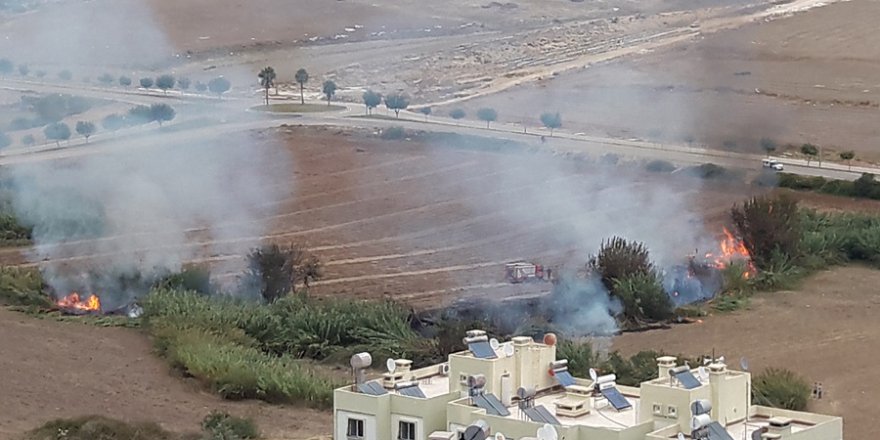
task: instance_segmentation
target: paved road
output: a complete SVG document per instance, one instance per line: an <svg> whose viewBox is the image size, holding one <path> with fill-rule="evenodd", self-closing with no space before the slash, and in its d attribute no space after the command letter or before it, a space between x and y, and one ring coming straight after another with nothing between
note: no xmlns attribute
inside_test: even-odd
<svg viewBox="0 0 880 440"><path fill-rule="evenodd" d="M147 148L158 143L181 143L236 132L273 127L288 123L303 125L321 125L369 128L399 126L412 129L446 132L526 142L560 152L583 153L597 157L609 153L625 158L644 160L662 159L683 166L710 162L725 166L755 169L759 167L762 156L727 152L684 145L662 144L638 140L622 140L557 130L551 138L548 130L530 127L526 133L522 126L513 124L494 124L488 129L484 123L476 121L458 121L448 118L432 116L426 119L421 113L402 111L399 119L389 119L378 110L374 110L375 118L364 118L365 108L362 104L345 104L345 110L297 115L281 115L247 111L248 107L256 103L256 98L228 97L221 100L203 95L171 93L167 96L159 92L113 87L100 87L15 80L1 80L0 88L11 90L26 90L44 93L66 93L133 104L150 104L158 102L174 102L182 106L193 105L198 108L198 116L187 116L183 110L180 121L161 130L156 127L131 128L112 134L103 133L93 136L90 145L79 139L58 146L52 145L7 149L0 157L0 166L47 160L56 160L131 148ZM781 157L775 157L792 173L838 179L855 179L864 172L879 173L880 169L855 167L850 171L846 165L825 163L819 168L815 162L809 167L803 160ZM539 139L545 135L544 143Z"/></svg>

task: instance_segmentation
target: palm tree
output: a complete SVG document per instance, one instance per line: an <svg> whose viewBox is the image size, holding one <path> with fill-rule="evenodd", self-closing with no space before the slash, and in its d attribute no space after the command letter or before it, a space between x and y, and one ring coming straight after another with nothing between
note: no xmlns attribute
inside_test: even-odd
<svg viewBox="0 0 880 440"><path fill-rule="evenodd" d="M258 75L260 82L262 86L265 90L265 97L266 105L269 106L269 89L274 86L274 82L276 78L276 73L272 67L267 66L260 71Z"/></svg>
<svg viewBox="0 0 880 440"><path fill-rule="evenodd" d="M301 68L296 72L295 77L296 82L300 84L301 98L301 104L305 105L304 104L304 100L303 93L305 83L309 81L309 75L306 70Z"/></svg>

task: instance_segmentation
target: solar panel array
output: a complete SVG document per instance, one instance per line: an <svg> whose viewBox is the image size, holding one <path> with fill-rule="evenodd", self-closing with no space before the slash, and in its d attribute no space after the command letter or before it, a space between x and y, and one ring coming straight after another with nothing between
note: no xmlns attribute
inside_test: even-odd
<svg viewBox="0 0 880 440"><path fill-rule="evenodd" d="M532 421L542 423L547 423L555 425L561 425L557 418L551 414L546 408L541 405L536 405L538 406L527 408L523 408L522 410L528 417Z"/></svg>
<svg viewBox="0 0 880 440"><path fill-rule="evenodd" d="M510 412L496 396L490 393L485 394L479 394L473 397L474 404L483 409L490 415L505 416L509 416Z"/></svg>
<svg viewBox="0 0 880 440"><path fill-rule="evenodd" d="M709 434L709 440L734 440L732 436L728 433L724 427L719 424L716 420L708 425L707 426Z"/></svg>
<svg viewBox="0 0 880 440"><path fill-rule="evenodd" d="M405 396L422 398L426 398L426 396L417 384L412 386L410 386L397 389L398 393Z"/></svg>
<svg viewBox="0 0 880 440"><path fill-rule="evenodd" d="M387 392L383 386L376 382L367 382L358 385L358 388L361 393L371 395L375 395L377 396L387 394Z"/></svg>
<svg viewBox="0 0 880 440"><path fill-rule="evenodd" d="M620 411L624 409L631 408L631 404L626 399L615 387L608 387L610 388L601 389L600 392L617 411Z"/></svg>
<svg viewBox="0 0 880 440"><path fill-rule="evenodd" d="M701 382L689 371L682 371L682 372L675 374L675 378L681 383L684 388L688 389L692 389L702 386Z"/></svg>
<svg viewBox="0 0 880 440"><path fill-rule="evenodd" d="M476 341L468 344L468 349L475 357L485 359L493 359L498 357L495 352L492 348L488 341Z"/></svg>
<svg viewBox="0 0 880 440"><path fill-rule="evenodd" d="M560 371L554 371L554 375L557 381L564 387L568 387L575 384L575 380L568 370L562 370Z"/></svg>

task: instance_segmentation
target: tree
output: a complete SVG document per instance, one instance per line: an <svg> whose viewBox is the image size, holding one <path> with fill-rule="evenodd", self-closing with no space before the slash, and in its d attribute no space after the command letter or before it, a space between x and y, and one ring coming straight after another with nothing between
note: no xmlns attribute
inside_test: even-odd
<svg viewBox="0 0 880 440"><path fill-rule="evenodd" d="M561 127L562 124L560 112L552 113L547 112L540 115L540 119L543 125L551 130L551 138L553 135L553 130Z"/></svg>
<svg viewBox="0 0 880 440"><path fill-rule="evenodd" d="M128 117L125 119L128 124L135 125L145 124L152 121L152 112L150 107L143 105L138 105L128 110Z"/></svg>
<svg viewBox="0 0 880 440"><path fill-rule="evenodd" d="M36 142L36 140L33 134L27 134L21 138L21 143L26 146L33 146Z"/></svg>
<svg viewBox="0 0 880 440"><path fill-rule="evenodd" d="M60 141L69 139L71 135L71 131L67 124L60 122L56 122L46 126L44 129L44 134L47 140L54 140L57 146L60 146Z"/></svg>
<svg viewBox="0 0 880 440"><path fill-rule="evenodd" d="M589 268L600 276L603 283L607 289L613 290L615 281L637 275L649 275L654 273L654 267L650 259L647 247L642 243L628 241L621 237L614 237L603 241L597 255L591 257L588 263Z"/></svg>
<svg viewBox="0 0 880 440"><path fill-rule="evenodd" d="M35 72L35 76L38 78L44 78L47 74L47 72L43 70L38 70Z"/></svg>
<svg viewBox="0 0 880 440"><path fill-rule="evenodd" d="M775 141L769 138L762 138L760 141L760 145L762 149L766 152L768 158L769 156L777 150L777 145Z"/></svg>
<svg viewBox="0 0 880 440"><path fill-rule="evenodd" d="M197 91L200 92L204 92L207 90L208 86L205 84L199 81L197 81L194 86Z"/></svg>
<svg viewBox="0 0 880 440"><path fill-rule="evenodd" d="M497 113L495 109L489 108L481 108L476 112L478 119L486 122L488 129L491 122L497 121Z"/></svg>
<svg viewBox="0 0 880 440"><path fill-rule="evenodd" d="M335 82L331 80L328 80L323 83L322 92L326 97L327 99L327 104L329 107L332 97L336 94L337 86Z"/></svg>
<svg viewBox="0 0 880 440"><path fill-rule="evenodd" d="M300 85L301 99L301 104L305 105L304 104L304 87L310 78L308 73L305 69L301 68L295 73L295 81Z"/></svg>
<svg viewBox="0 0 880 440"><path fill-rule="evenodd" d="M121 115L115 114L110 114L103 118L102 123L102 127L106 130L113 132L115 132L124 127L125 123L125 119Z"/></svg>
<svg viewBox="0 0 880 440"><path fill-rule="evenodd" d="M429 116L432 112L432 111L431 107L426 106L419 109L419 112L423 114L425 117L425 121L427 122L428 115Z"/></svg>
<svg viewBox="0 0 880 440"><path fill-rule="evenodd" d="M406 109L409 105L409 98L405 94L399 93L392 93L384 97L385 107L394 111L397 118L399 118L399 111Z"/></svg>
<svg viewBox="0 0 880 440"><path fill-rule="evenodd" d="M130 77L124 76L120 76L118 81L121 86L126 87L130 86L132 84L132 80Z"/></svg>
<svg viewBox="0 0 880 440"><path fill-rule="evenodd" d="M141 78L139 81L141 87L147 89L151 88L153 86L154 82L152 78L144 77L146 78Z"/></svg>
<svg viewBox="0 0 880 440"><path fill-rule="evenodd" d="M163 93L167 95L167 91L173 88L176 81L173 75L168 74L164 74L158 77L157 76L155 83L157 88L163 91Z"/></svg>
<svg viewBox="0 0 880 440"><path fill-rule="evenodd" d="M450 110L449 116L453 118L454 120L458 120L463 119L466 115L465 111L462 109L458 108L451 111Z"/></svg>
<svg viewBox="0 0 880 440"><path fill-rule="evenodd" d="M68 70L62 70L58 75L60 79L66 81L70 81L73 77L72 72Z"/></svg>
<svg viewBox="0 0 880 440"><path fill-rule="evenodd" d="M366 90L363 95L363 99L366 109L366 114L372 114L372 110L382 103L382 99L381 95L371 90Z"/></svg>
<svg viewBox="0 0 880 440"><path fill-rule="evenodd" d="M302 282L307 289L310 281L321 277L321 265L318 259L299 246L283 247L273 244L254 249L248 256L248 267L245 277L246 284L250 287L258 289L261 295L267 302L271 303L291 292L295 292L295 286L297 282Z"/></svg>
<svg viewBox="0 0 880 440"><path fill-rule="evenodd" d="M150 117L152 121L156 121L161 127L163 122L173 120L176 115L175 111L172 107L167 104L162 103L160 104L152 104L150 108Z"/></svg>
<svg viewBox="0 0 880 440"><path fill-rule="evenodd" d="M28 75L30 71L29 67L25 64L22 64L18 66L18 68L19 74L22 76L26 76Z"/></svg>
<svg viewBox="0 0 880 440"><path fill-rule="evenodd" d="M191 80L189 78L185 77L179 77L177 81L177 85L179 89L183 90L187 90L189 89L191 84Z"/></svg>
<svg viewBox="0 0 880 440"><path fill-rule="evenodd" d="M6 58L0 58L0 74L5 75L11 74L15 70L15 66L13 62Z"/></svg>
<svg viewBox="0 0 880 440"><path fill-rule="evenodd" d="M848 167L850 171L851 169L851 162L855 157L855 152L853 151L844 151L839 153L840 158L848 162Z"/></svg>
<svg viewBox="0 0 880 440"><path fill-rule="evenodd" d="M218 98L222 98L223 94L230 90L231 86L230 81L225 78L221 76L213 79L208 83L208 89L213 93L218 95Z"/></svg>
<svg viewBox="0 0 880 440"><path fill-rule="evenodd" d="M0 132L0 149L5 148L12 144L12 140L7 134Z"/></svg>
<svg viewBox="0 0 880 440"><path fill-rule="evenodd" d="M96 129L95 124L89 121L77 121L75 128L76 132L82 136L86 139L86 143L88 143L89 137L95 133Z"/></svg>
<svg viewBox="0 0 880 440"><path fill-rule="evenodd" d="M775 259L782 257L794 258L798 256L798 251L801 235L800 215L798 210L796 201L786 196L778 196L774 198L766 196L752 198L741 205L735 205L731 211L731 218L736 230L755 265L761 269L767 269L771 267Z"/></svg>
<svg viewBox="0 0 880 440"><path fill-rule="evenodd" d="M111 75L112 74L106 73L98 77L99 82L104 83L102 84L108 85L112 84L115 80L115 78Z"/></svg>
<svg viewBox="0 0 880 440"><path fill-rule="evenodd" d="M801 153L805 155L809 167L810 161L818 155L818 150L816 146L808 143L801 145Z"/></svg>
<svg viewBox="0 0 880 440"><path fill-rule="evenodd" d="M269 89L275 85L276 74L273 67L267 66L260 71L258 75L261 85L265 91L265 102L268 107L269 101Z"/></svg>

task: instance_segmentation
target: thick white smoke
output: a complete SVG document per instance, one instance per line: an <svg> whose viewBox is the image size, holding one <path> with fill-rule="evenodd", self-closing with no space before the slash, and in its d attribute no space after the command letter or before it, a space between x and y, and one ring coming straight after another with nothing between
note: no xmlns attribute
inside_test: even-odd
<svg viewBox="0 0 880 440"><path fill-rule="evenodd" d="M270 207L289 192L277 182L289 175L288 158L282 146L269 142L254 142L247 134L235 137L186 145L156 146L148 149L85 156L72 162L47 161L11 168L8 172L13 182L13 206L21 221L34 226L35 247L31 255L33 262L86 257L83 261L72 261L70 271L47 265L45 272L49 283L61 294L71 289L91 288L111 302L125 302L138 293L118 283L120 275L153 275L179 270L184 262L216 255L243 255L259 243L226 239L263 236L269 226L262 219L271 214ZM95 272L98 279L88 279L86 287L78 276L87 270ZM207 240L227 241L222 245L193 245ZM226 264L244 264L242 259L230 259ZM224 271L234 271L236 267L223 267Z"/></svg>

